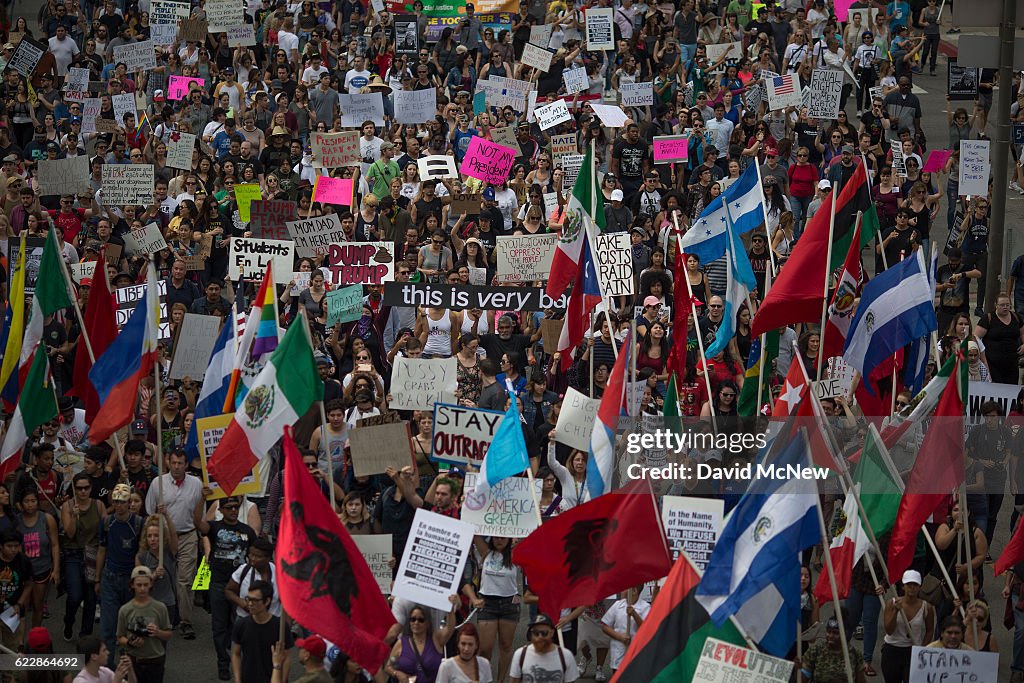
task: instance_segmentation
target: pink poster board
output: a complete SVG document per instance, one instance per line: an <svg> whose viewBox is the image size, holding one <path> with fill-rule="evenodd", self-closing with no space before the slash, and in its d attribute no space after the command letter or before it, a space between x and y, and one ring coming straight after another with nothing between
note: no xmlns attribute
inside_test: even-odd
<svg viewBox="0 0 1024 683"><path fill-rule="evenodd" d="M922 170L924 172L941 172L944 168L948 160L953 154L953 150L932 150L929 154Z"/></svg>
<svg viewBox="0 0 1024 683"><path fill-rule="evenodd" d="M480 137L474 136L471 141L459 172L489 183L496 184L507 180L517 155L516 151L507 147L488 141Z"/></svg>
<svg viewBox="0 0 1024 683"><path fill-rule="evenodd" d="M176 101L182 99L188 94L189 84L193 82L197 83L202 88L205 83L204 78L177 76L171 75L169 81L167 99Z"/></svg>
<svg viewBox="0 0 1024 683"><path fill-rule="evenodd" d="M317 202L348 206L352 205L353 179L336 178L323 176L318 178L314 192L314 201Z"/></svg>

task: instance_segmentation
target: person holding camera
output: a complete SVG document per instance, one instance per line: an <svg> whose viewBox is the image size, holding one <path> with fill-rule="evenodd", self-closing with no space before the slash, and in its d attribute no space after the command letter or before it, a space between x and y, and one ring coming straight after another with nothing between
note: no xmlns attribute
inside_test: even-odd
<svg viewBox="0 0 1024 683"><path fill-rule="evenodd" d="M132 570L130 586L134 593L133 598L119 609L117 621L117 643L129 657L139 683L163 683L166 652L165 644L172 637L173 632L167 608L164 604L150 596L153 580L153 572L146 566L137 566Z"/></svg>

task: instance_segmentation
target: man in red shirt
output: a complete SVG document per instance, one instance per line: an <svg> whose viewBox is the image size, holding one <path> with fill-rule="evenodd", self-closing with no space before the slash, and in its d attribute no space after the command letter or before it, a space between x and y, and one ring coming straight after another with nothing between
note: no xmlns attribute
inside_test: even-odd
<svg viewBox="0 0 1024 683"><path fill-rule="evenodd" d="M75 197L69 193L61 196L59 209L47 211L56 226L62 229L66 241L73 244L83 226L84 220L98 214L98 209L94 211L94 207L84 208L74 208Z"/></svg>

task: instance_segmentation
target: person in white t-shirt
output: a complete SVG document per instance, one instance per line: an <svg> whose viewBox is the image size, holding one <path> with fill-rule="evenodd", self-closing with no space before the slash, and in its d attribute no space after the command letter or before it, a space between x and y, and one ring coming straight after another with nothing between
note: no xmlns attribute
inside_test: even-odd
<svg viewBox="0 0 1024 683"><path fill-rule="evenodd" d="M346 74L344 84L344 89L347 94L358 94L363 86L368 85L372 73L366 69L366 58L361 55L357 55L354 60L353 67Z"/></svg>
<svg viewBox="0 0 1024 683"><path fill-rule="evenodd" d="M555 626L549 616L540 614L529 623L528 634L531 643L518 649L513 655L509 681L513 683L523 683L523 681L543 681L547 683L573 683L579 679L579 671L574 657L568 649L559 646L554 642L555 634Z"/></svg>
<svg viewBox="0 0 1024 683"><path fill-rule="evenodd" d="M85 660L83 668L73 679L73 683L136 683L137 679L130 658L125 654L121 654L116 671L102 665L108 661L109 651L107 645L100 637L92 635L85 635L78 641L77 648Z"/></svg>
<svg viewBox="0 0 1024 683"><path fill-rule="evenodd" d="M294 27L292 18L288 17L283 20L278 35L278 48L285 52L290 63L295 64L299 62L299 53L298 55L299 40L298 35L292 32Z"/></svg>
<svg viewBox="0 0 1024 683"><path fill-rule="evenodd" d="M329 69L322 64L322 59L320 53L312 53L310 56L310 65L303 72L301 78L302 83L309 86L313 86L319 83L320 74L325 73L329 73Z"/></svg>
<svg viewBox="0 0 1024 683"><path fill-rule="evenodd" d="M650 610L650 604L639 598L639 590L634 587L619 595L623 596L613 604L606 613L602 620L602 630L610 637L610 657L609 662L613 671L617 669L621 663L632 637L637 632Z"/></svg>

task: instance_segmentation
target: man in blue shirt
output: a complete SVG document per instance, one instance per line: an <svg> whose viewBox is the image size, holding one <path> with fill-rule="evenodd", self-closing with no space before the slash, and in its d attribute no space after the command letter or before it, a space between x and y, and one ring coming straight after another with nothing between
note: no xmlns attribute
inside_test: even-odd
<svg viewBox="0 0 1024 683"><path fill-rule="evenodd" d="M107 645L110 655L107 666L114 666L115 640L118 610L133 597L128 586L131 572L135 565L135 556L139 547L139 537L142 530L143 519L129 510L130 489L127 484L121 483L116 485L110 495L114 511L102 519L100 525L100 545L97 557L97 574L96 587L100 600L100 627L102 636Z"/></svg>
<svg viewBox="0 0 1024 683"><path fill-rule="evenodd" d="M909 3L904 0L895 0L888 4L886 10L887 14L890 18L889 27L891 33L895 33L895 29L901 26L907 26L909 22L911 11Z"/></svg>

